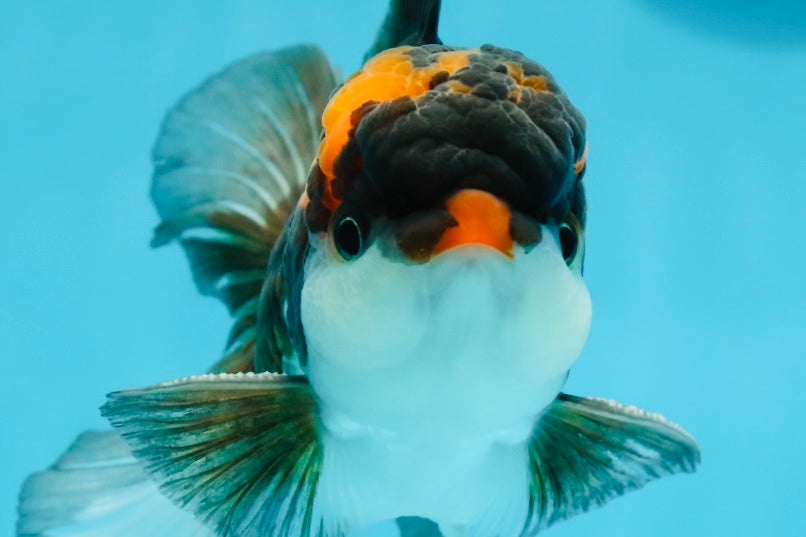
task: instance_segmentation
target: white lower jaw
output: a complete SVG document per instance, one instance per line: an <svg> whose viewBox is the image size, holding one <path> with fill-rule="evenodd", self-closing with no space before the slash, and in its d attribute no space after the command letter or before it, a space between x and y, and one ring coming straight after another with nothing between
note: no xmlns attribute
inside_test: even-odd
<svg viewBox="0 0 806 537"><path fill-rule="evenodd" d="M590 321L590 299L581 277L566 267L550 229L544 227L544 240L527 254L516 248L514 261L484 246L468 246L450 250L424 265L406 265L389 261L373 246L352 264L333 263L325 249L314 251L306 267L306 280L302 297L302 317L309 353L309 376L320 400L325 423L334 434L351 435L364 428L404 436L416 431L430 435L461 436L520 435L556 395L584 343Z"/></svg>

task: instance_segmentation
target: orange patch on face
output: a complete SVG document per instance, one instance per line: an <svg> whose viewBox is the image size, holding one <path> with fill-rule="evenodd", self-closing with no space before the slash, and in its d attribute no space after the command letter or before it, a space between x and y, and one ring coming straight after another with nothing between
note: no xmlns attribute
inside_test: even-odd
<svg viewBox="0 0 806 537"><path fill-rule="evenodd" d="M453 195L446 203L446 207L459 225L446 228L433 253L435 255L457 246L468 244L482 244L493 247L511 258L513 246L510 230L511 213L509 207L497 197L484 191L472 189L464 189Z"/></svg>
<svg viewBox="0 0 806 537"><path fill-rule="evenodd" d="M435 62L425 67L418 68L413 66L411 56L405 53L413 47L399 47L382 52L368 61L362 69L348 79L342 87L330 101L325 109L322 119L325 135L320 145L318 155L320 168L328 179L325 185L325 202L331 210L339 204L332 194L330 182L334 177L334 162L350 138L349 133L354 126L351 121L352 112L370 101L383 102L402 96L418 97L429 90L431 79L438 73L445 71L451 74L469 64L469 55L478 51L474 49L437 53Z"/></svg>

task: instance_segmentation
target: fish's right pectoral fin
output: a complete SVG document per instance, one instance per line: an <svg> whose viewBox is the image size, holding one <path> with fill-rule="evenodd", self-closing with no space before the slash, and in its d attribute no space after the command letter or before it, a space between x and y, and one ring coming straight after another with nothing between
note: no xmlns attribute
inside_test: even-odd
<svg viewBox="0 0 806 537"><path fill-rule="evenodd" d="M661 416L606 400L560 394L538 423L529 444L529 458L531 475L530 512L525 532L529 534L578 513L584 512L660 477L681 472L693 472L700 460L700 453L693 436Z"/></svg>
<svg viewBox="0 0 806 537"><path fill-rule="evenodd" d="M164 495L211 527L222 537L258 537L269 535L308 537L319 532L319 521L313 520L313 506L322 458L322 448L316 428L316 401L306 378L264 373L205 375L111 394L101 411L120 432L145 470L156 482Z"/></svg>

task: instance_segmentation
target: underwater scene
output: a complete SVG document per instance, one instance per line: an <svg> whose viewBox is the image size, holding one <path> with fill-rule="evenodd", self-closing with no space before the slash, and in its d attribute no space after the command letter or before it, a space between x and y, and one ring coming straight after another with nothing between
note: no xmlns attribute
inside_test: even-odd
<svg viewBox="0 0 806 537"><path fill-rule="evenodd" d="M806 535L804 449L806 299L803 207L806 202L806 4L797 1L657 0L542 0L497 2L425 0L150 2L15 3L0 9L0 215L7 243L0 265L0 333L6 351L0 383L0 532L21 537L260 537L434 537Z"/></svg>

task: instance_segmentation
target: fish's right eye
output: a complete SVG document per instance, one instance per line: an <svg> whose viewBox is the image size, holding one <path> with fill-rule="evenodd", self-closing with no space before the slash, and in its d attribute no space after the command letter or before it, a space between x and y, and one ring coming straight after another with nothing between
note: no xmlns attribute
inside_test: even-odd
<svg viewBox="0 0 806 537"><path fill-rule="evenodd" d="M340 218L333 227L333 238L334 244L339 254L344 260L349 261L359 256L364 251L366 232L366 226L362 226L357 218L348 215Z"/></svg>

